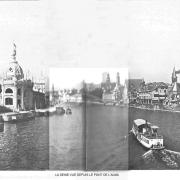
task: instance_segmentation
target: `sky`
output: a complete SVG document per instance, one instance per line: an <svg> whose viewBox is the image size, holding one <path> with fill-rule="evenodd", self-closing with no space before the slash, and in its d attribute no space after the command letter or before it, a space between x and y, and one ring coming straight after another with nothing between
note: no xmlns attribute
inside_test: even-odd
<svg viewBox="0 0 180 180"><path fill-rule="evenodd" d="M78 89L82 88L81 84L83 80L87 83L89 83L100 84L102 81L102 75L104 72L108 72L109 73L111 82L116 82L116 76L118 71L119 73L120 79L120 83L124 85L125 80L128 79L128 69L126 68L50 68L50 83L49 87L51 88L53 84L56 90L57 89L67 89L78 88Z"/></svg>
<svg viewBox="0 0 180 180"><path fill-rule="evenodd" d="M7 67L10 60L13 49L12 43L15 42L17 46L17 59L19 63L25 71L30 71L35 76L41 76L42 72L50 77L49 69L54 67L59 68L129 68L129 78L144 78L146 82L159 81L170 82L173 68L180 69L180 0L175 0L171 1L167 0L75 0L67 0L63 1L55 0L41 0L39 1L0 1L0 71L3 72Z"/></svg>

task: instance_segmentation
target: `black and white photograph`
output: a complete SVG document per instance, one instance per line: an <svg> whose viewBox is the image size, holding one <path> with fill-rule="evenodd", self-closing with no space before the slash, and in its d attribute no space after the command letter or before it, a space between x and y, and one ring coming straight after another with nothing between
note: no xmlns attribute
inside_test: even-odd
<svg viewBox="0 0 180 180"><path fill-rule="evenodd" d="M52 85L55 98L49 102L55 105L58 112L61 116L58 115L51 117L49 122L50 126L49 133L50 139L49 143L50 145L50 169L61 170L75 170L79 169L90 170L128 170L128 96L127 92L128 72L128 68L52 68L50 71L50 87Z"/></svg>
<svg viewBox="0 0 180 180"><path fill-rule="evenodd" d="M158 170L159 176L166 170L180 170L180 57L180 2L175 0L66 0L0 0L0 146L0 169L2 173L0 177L7 171L21 174L30 172L45 176L46 173L52 173L54 177L71 176L78 177L78 173L82 176L107 176L112 177L115 172L123 174L124 170L128 174L154 170ZM6 176L12 176L7 172Z"/></svg>

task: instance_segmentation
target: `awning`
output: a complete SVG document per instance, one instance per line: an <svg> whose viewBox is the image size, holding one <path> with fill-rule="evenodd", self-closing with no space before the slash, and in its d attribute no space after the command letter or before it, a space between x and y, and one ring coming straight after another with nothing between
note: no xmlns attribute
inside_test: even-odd
<svg viewBox="0 0 180 180"><path fill-rule="evenodd" d="M142 119L138 119L134 120L134 123L138 126L145 124L146 124L146 120Z"/></svg>

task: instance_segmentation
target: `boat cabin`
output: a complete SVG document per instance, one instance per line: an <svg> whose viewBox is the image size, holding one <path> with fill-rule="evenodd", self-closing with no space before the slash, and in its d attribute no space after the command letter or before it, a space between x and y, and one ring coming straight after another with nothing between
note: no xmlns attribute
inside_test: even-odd
<svg viewBox="0 0 180 180"><path fill-rule="evenodd" d="M150 123L143 119L136 119L138 120L134 120L134 127L137 131L138 130L139 133L144 133L148 131L150 127Z"/></svg>
<svg viewBox="0 0 180 180"><path fill-rule="evenodd" d="M160 138L160 135L158 135L158 131L159 127L158 126L150 125L152 124L143 119L137 119L135 120L134 121L134 129L137 129L135 130L139 132L137 133L140 133L150 138Z"/></svg>

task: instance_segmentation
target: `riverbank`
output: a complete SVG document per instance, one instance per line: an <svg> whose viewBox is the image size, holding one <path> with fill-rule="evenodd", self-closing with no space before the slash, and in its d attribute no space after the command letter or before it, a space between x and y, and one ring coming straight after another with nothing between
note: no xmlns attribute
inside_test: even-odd
<svg viewBox="0 0 180 180"><path fill-rule="evenodd" d="M52 115L56 113L57 112L56 107L48 107L50 108L42 109L33 110L25 111L14 111L16 112L8 111L9 112L5 111L1 111L0 116L0 121L3 122L3 121L6 122L12 121L15 122L13 121L27 120L35 118L35 117L46 116Z"/></svg>
<svg viewBox="0 0 180 180"><path fill-rule="evenodd" d="M96 105L111 106L127 107L128 107L128 104L114 103L108 102L110 103L106 102L98 101L87 100L84 102L80 102L82 103L77 102L79 103L75 102L65 102L61 104L62 107L65 106L69 105L70 106L87 105L85 104L90 105L94 105L92 104Z"/></svg>
<svg viewBox="0 0 180 180"><path fill-rule="evenodd" d="M139 106L135 106L129 105L130 108L142 109L143 110L155 111L168 112L173 112L180 113L180 110L170 109L166 109L156 108L152 108Z"/></svg>

